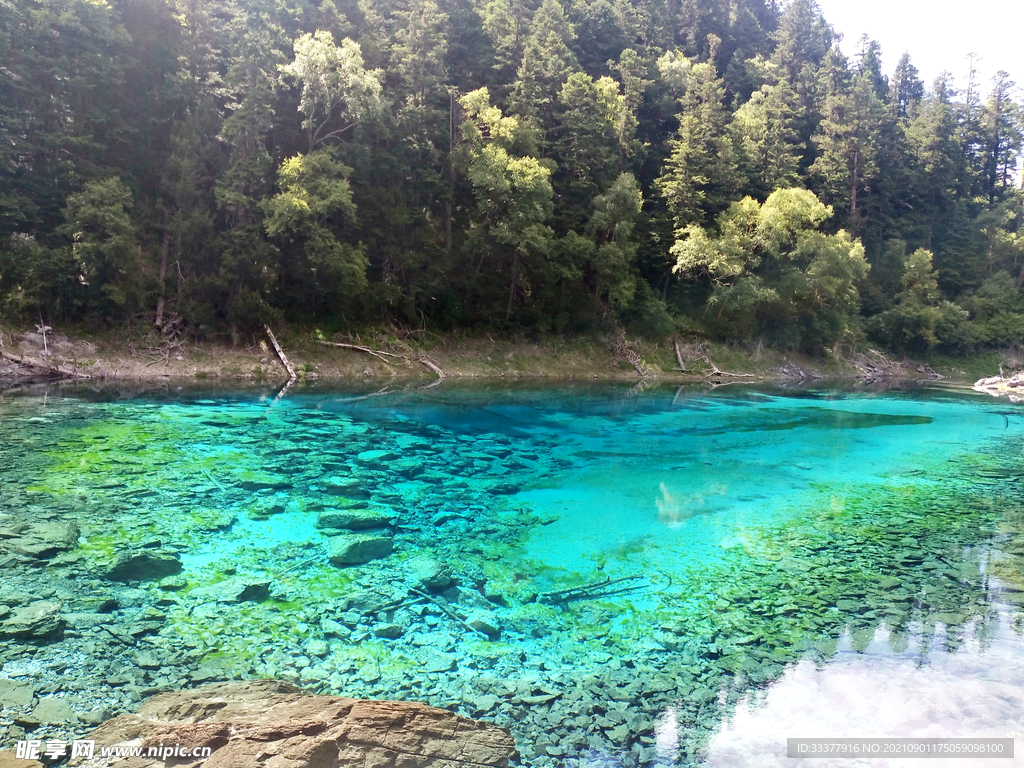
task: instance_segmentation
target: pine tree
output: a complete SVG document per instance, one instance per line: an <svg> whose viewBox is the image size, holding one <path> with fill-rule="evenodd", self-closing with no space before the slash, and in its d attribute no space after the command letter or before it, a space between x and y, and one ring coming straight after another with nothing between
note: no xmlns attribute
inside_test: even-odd
<svg viewBox="0 0 1024 768"><path fill-rule="evenodd" d="M918 76L918 69L912 64L908 53L904 53L899 61L891 81L889 91L889 101L893 112L897 119L907 122L914 118L924 97L924 85Z"/></svg>
<svg viewBox="0 0 1024 768"><path fill-rule="evenodd" d="M657 182L679 229L690 224L708 222L726 208L741 187L736 155L729 132L730 117L723 104L724 85L711 64L703 63L691 67L686 93L680 101L679 127L675 137L670 143L672 150L665 172Z"/></svg>

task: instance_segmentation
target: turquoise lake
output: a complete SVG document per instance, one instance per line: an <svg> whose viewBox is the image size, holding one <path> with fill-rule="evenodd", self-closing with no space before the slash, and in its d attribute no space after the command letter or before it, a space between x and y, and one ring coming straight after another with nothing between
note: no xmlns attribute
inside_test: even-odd
<svg viewBox="0 0 1024 768"><path fill-rule="evenodd" d="M461 387L444 384L427 389L380 392L298 390L277 401L273 392L128 392L55 389L0 397L0 636L0 679L31 681L38 695L56 695L86 720L130 710L152 693L219 680L274 676L325 694L421 701L510 728L529 766L824 766L830 761L786 759L786 737L1024 736L1024 409L951 387L872 392L821 388L560 386ZM11 630L19 609L46 604L56 623L33 632ZM42 724L32 738L81 736L87 725ZM17 706L4 701L0 735L20 738ZM976 765L1024 765L1024 756Z"/></svg>

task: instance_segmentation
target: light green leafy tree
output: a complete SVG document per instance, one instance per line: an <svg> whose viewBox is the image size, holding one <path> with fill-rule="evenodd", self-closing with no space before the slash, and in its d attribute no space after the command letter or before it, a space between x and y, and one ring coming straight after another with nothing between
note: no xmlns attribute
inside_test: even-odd
<svg viewBox="0 0 1024 768"><path fill-rule="evenodd" d="M305 117L302 124L307 134L310 152L328 140L338 138L360 122L375 117L381 109L381 74L378 70L366 70L359 44L348 38L336 45L330 32L322 30L300 36L294 43L295 59L281 70L296 79L302 84L299 110Z"/></svg>
<svg viewBox="0 0 1024 768"><path fill-rule="evenodd" d="M143 268L139 252L137 234L130 215L134 203L131 191L120 178L113 177L87 183L82 191L69 197L65 211L65 223L59 230L73 240L73 255L81 270L80 279L83 284L98 287L101 297L97 309L121 312L133 309L141 304Z"/></svg>
<svg viewBox="0 0 1024 768"><path fill-rule="evenodd" d="M351 170L334 159L328 149L288 158L283 162L279 172L280 192L265 203L266 217L265 225L268 235L277 238L300 238L308 268L314 277L314 283L321 291L338 298L350 297L366 286L367 259L362 246L345 243L338 236L344 228L355 223L356 210L347 176Z"/></svg>
<svg viewBox="0 0 1024 768"><path fill-rule="evenodd" d="M491 105L487 88L466 94L461 101L466 117L463 128L466 149L465 170L476 198L475 235L469 242L482 253L476 269L477 275L486 260L490 269L506 276L508 288L506 319L511 317L517 298L528 298L534 291L530 283L530 274L542 271L550 250L553 233L547 224L553 209L549 167L528 153L532 145L531 134L517 118L504 116L499 108Z"/></svg>
<svg viewBox="0 0 1024 768"><path fill-rule="evenodd" d="M726 335L767 336L816 348L837 342L852 330L859 305L858 282L866 277L869 269L862 245L843 231L831 236L821 231L822 226L832 215L832 208L821 203L812 192L801 189L784 189L773 192L763 205L749 197L733 204L717 221L714 231L694 224L685 228L671 249L677 274L709 285L706 313L712 327Z"/></svg>

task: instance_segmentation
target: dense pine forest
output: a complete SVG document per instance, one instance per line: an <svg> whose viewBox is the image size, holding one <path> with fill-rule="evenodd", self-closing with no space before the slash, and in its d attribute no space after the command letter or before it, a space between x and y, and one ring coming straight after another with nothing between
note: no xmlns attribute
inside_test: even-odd
<svg viewBox="0 0 1024 768"><path fill-rule="evenodd" d="M196 337L244 337L264 323L294 323L331 331L368 324L481 332L576 334L621 326L647 336L697 332L715 339L757 339L812 351L866 341L899 350L965 352L1024 338L1024 200L1018 172L1024 122L1009 73L982 80L971 61L956 61L932 84L922 82L909 54L885 72L878 44L865 37L851 59L812 0L580 0L0 0L0 314L12 320L96 324L172 322Z"/></svg>

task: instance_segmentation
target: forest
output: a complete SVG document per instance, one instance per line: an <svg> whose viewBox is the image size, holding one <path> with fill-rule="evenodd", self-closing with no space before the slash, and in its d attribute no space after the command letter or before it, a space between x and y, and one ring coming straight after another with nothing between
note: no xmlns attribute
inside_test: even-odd
<svg viewBox="0 0 1024 768"><path fill-rule="evenodd" d="M850 59L814 0L489 0L1 0L0 5L0 316L12 321L110 326L136 321L204 338L244 340L264 324L288 323L329 333L369 325L482 333L574 335L618 327L649 338L689 333L724 341L754 339L817 353L844 344L874 343L893 350L965 353L1024 339L1024 200L1019 171L1024 115L1009 72L983 80L972 57L925 84L907 53L885 72L879 45L865 36Z"/></svg>

